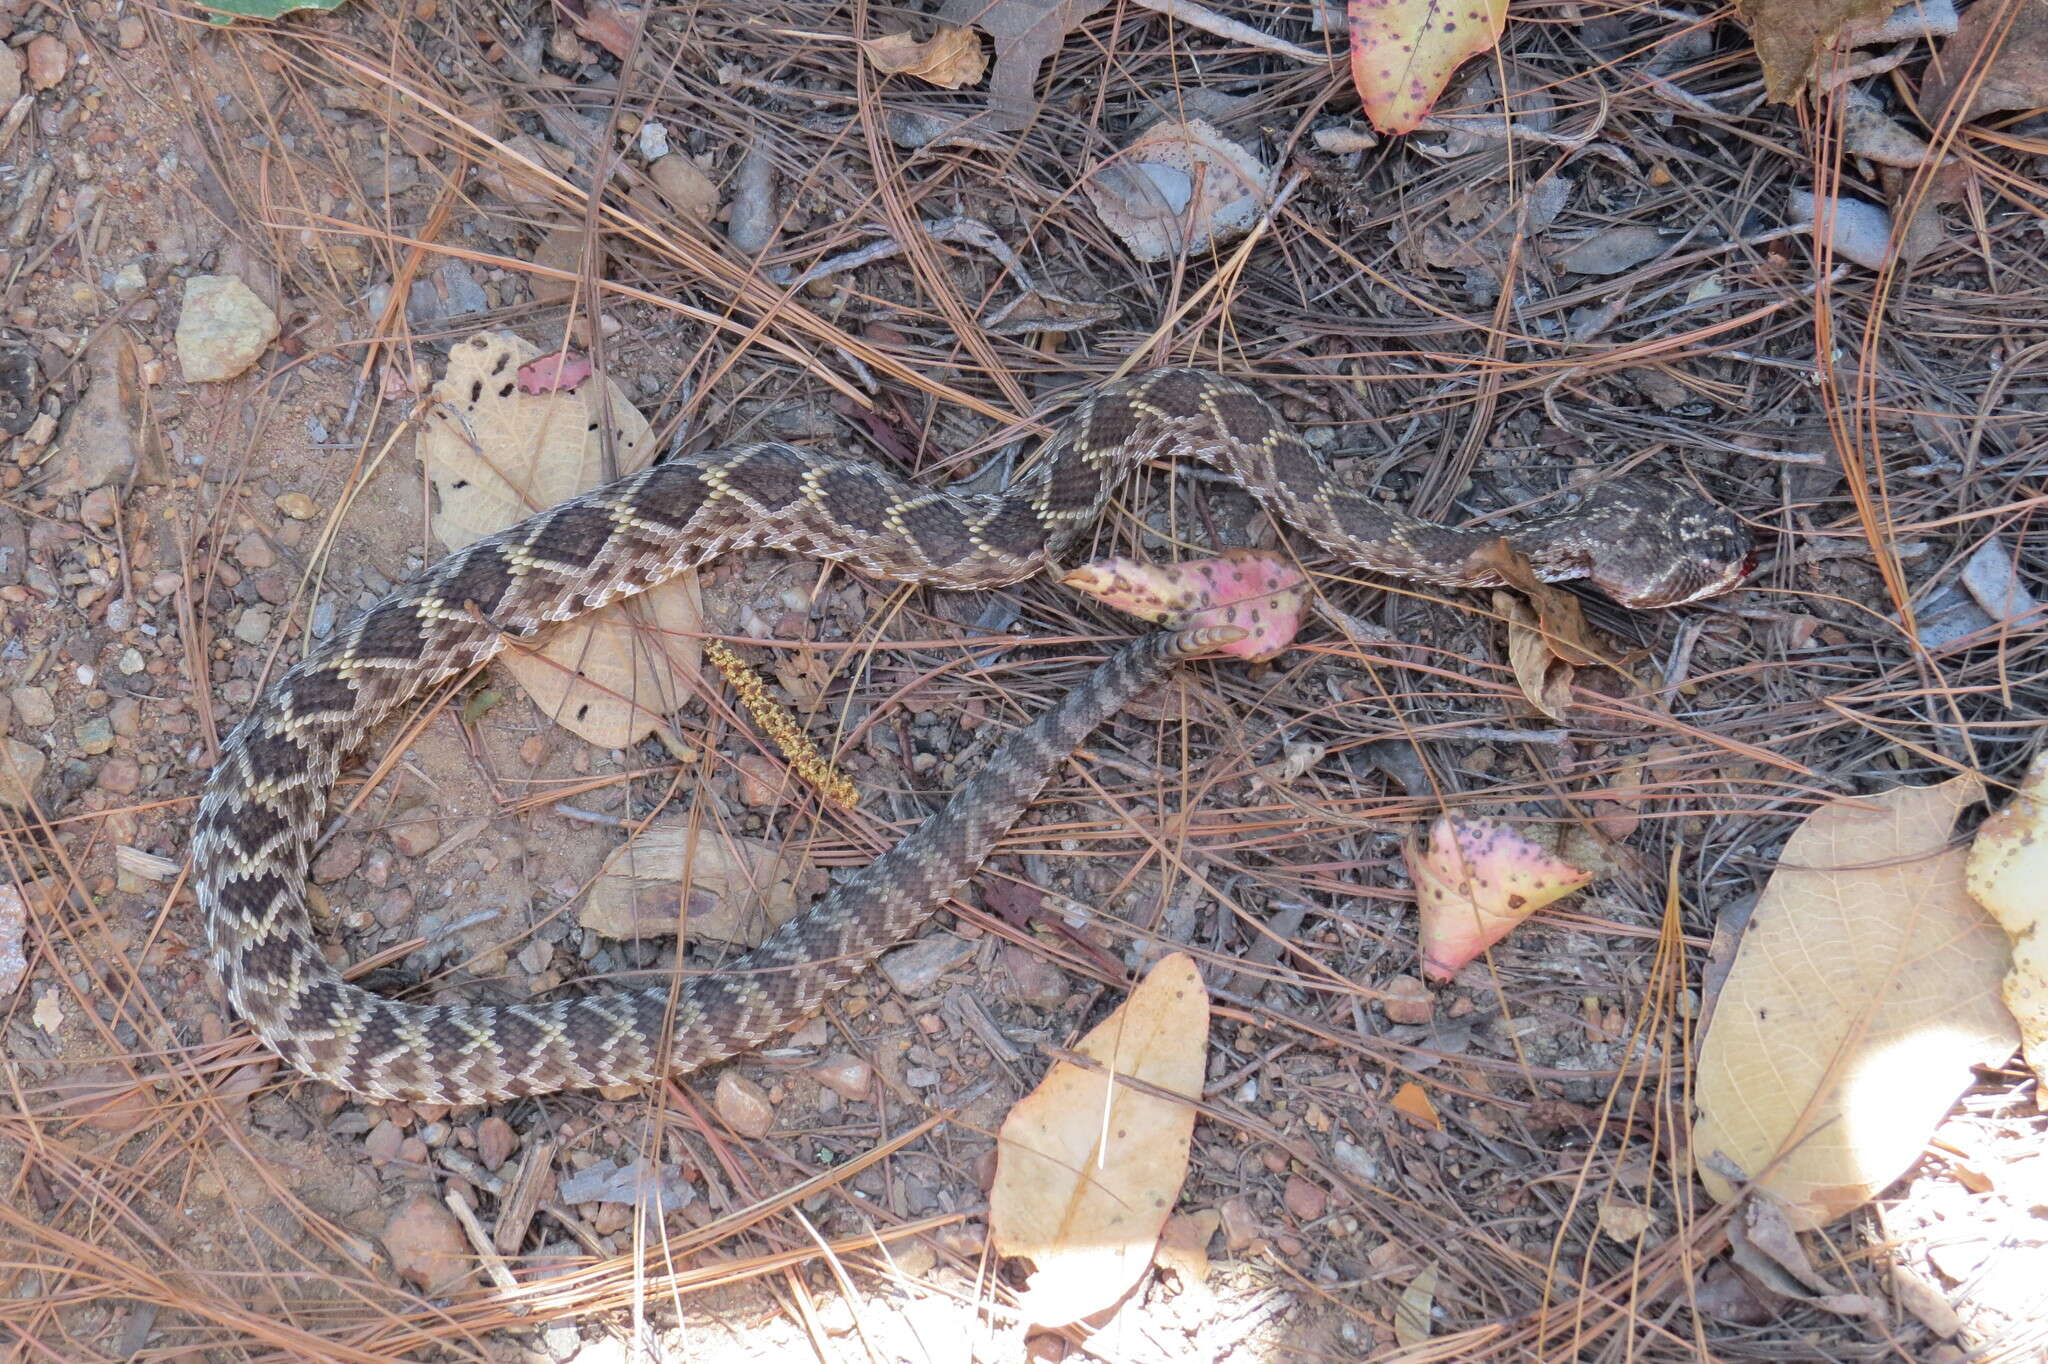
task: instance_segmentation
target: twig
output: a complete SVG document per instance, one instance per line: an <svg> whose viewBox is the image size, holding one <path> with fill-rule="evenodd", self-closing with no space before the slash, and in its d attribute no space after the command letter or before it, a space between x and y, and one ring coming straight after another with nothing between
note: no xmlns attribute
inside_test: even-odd
<svg viewBox="0 0 2048 1364"><path fill-rule="evenodd" d="M1134 0L1139 5L1215 35L1287 57L1306 64L1325 65L1332 61L1332 54L1308 49L1252 28L1240 22L1214 13L1188 0Z"/></svg>

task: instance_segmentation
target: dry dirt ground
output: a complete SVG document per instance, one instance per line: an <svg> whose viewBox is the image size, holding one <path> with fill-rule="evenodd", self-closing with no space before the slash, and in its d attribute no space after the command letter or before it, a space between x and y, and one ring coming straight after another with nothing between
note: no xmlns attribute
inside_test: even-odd
<svg viewBox="0 0 2048 1364"><path fill-rule="evenodd" d="M1987 1067L1904 1179L1808 1247L1831 1293L1865 1295L1867 1311L1737 1267L1685 1149L1694 1026L1791 826L1818 799L1973 770L2010 782L2040 742L2042 620L1992 621L1959 576L1988 552L2031 594L2045 589L2042 122L1965 137L1911 248L1880 272L1828 256L1787 223L1787 192L1827 175L1870 202L1904 203L1910 176L1842 151L1834 119L1764 103L1743 31L1708 8L1518 4L1502 62L1475 64L1444 100L1466 123L1367 148L1342 65L1298 63L1124 4L1097 10L1042 70L1026 127L986 127L987 94L878 78L838 36L933 24L928 6L664 5L641 28L602 6L413 0L222 29L177 6L0 0L28 100L0 143L0 347L34 362L0 458L0 732L21 785L0 812L0 874L27 906L22 969L0 998L0 1348L17 1360L1231 1359L2040 1359L2047 1201L2038 1092L2019 1067ZM1054 397L1139 355L1253 375L1344 469L1399 504L1461 520L1543 503L1585 476L1639 463L1693 479L1757 528L1765 558L1745 590L1674 614L1590 608L1630 671L1585 670L1561 722L1521 699L1487 595L1392 590L1312 556L1234 487L1151 472L1111 510L1100 548L1167 558L1210 545L1292 545L1328 609L1277 663L1191 671L1111 724L917 947L772 1050L657 1090L454 1109L364 1102L284 1072L230 1015L209 971L182 863L194 800L220 736L307 643L439 554L413 442L426 388L455 341L489 327L588 350L662 433L700 445L770 437L857 449L929 480L1002 473ZM419 997L514 1001L675 968L673 939L608 940L580 923L585 895L633 822L666 810L830 867L861 864L931 808L1002 732L1074 685L1129 622L1045 583L949 596L764 553L707 570L705 630L733 637L865 796L852 816L800 796L714 672L682 676L670 737L607 750L574 737L498 673L466 682L351 770L312 879L334 954ZM1027 1334L984 1223L997 1126L1048 1066L1168 950L1197 956L1216 1012L1182 1215L1206 1230L1206 1269L1160 1267L1098 1329ZM1445 804L1591 830L1602 877L1433 992L1420 989L1402 839ZM1251 251L1136 265L1077 186L1133 128L1185 111L1255 149L1294 190ZM281 323L252 370L228 382L189 382L173 339L189 277L238 277ZM1321 50L1313 5L1241 3L1236 19ZM448 1199L473 1208L503 1282L481 1273ZM1924 43L1879 93L1895 111L1924 68ZM902 245L800 283L805 272L888 238ZM1866 524L1889 525L1890 571L1873 559Z"/></svg>

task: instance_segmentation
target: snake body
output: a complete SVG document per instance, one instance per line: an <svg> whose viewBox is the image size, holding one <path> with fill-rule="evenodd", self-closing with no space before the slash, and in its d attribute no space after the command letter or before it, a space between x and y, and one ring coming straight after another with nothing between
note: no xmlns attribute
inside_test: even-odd
<svg viewBox="0 0 2048 1364"><path fill-rule="evenodd" d="M674 987L505 1006L421 1005L389 1000L344 981L316 943L304 896L308 862L340 763L393 709L525 636L639 592L727 551L766 546L850 563L889 578L953 588L1002 586L1060 561L1132 467L1159 456L1209 461L1344 559L1376 572L1452 587L1498 583L1487 553L1499 536L1447 527L1392 511L1339 480L1314 448L1243 384L1199 371L1172 368L1107 385L1077 407L1030 470L998 494L923 488L869 462L770 442L675 457L566 501L449 555L366 611L278 678L227 738L201 801L193 835L196 887L213 963L237 1012L294 1068L367 1097L454 1104L653 1079L689 1071L748 1049L801 1019L929 916L970 875L1088 733L1177 661L1216 643L1213 631L1159 632L1117 652L1057 705L1016 733L917 830L718 974L691 974ZM1607 482L1569 510L1525 522L1508 538L1544 579L1586 578L1625 604L1661 607L1730 587L1747 570L1748 540L1739 522L1685 486L1633 478Z"/></svg>

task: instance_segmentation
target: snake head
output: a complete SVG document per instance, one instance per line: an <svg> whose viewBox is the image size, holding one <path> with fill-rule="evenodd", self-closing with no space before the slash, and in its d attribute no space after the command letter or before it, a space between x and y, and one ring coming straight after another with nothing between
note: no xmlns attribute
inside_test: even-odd
<svg viewBox="0 0 2048 1364"><path fill-rule="evenodd" d="M1670 607L1710 597L1738 586L1755 566L1754 542L1748 527L1733 514L1683 483L1649 478L1618 480L1600 486L1578 510L1587 530L1597 529L1587 540L1585 577L1592 585L1622 605L1638 609Z"/></svg>

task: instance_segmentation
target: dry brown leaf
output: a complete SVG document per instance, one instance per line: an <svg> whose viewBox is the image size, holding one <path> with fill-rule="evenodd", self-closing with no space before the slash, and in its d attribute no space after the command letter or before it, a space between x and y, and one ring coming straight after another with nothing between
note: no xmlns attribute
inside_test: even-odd
<svg viewBox="0 0 2048 1364"><path fill-rule="evenodd" d="M823 888L824 876L801 858L773 844L708 828L685 812L660 817L628 841L593 883L579 917L580 925L612 938L627 939L685 934L689 942L715 942L750 948L795 914L809 896Z"/></svg>
<svg viewBox="0 0 2048 1364"><path fill-rule="evenodd" d="M1996 996L2008 955L2004 938L1963 889L1964 849L1946 847L1958 811L1983 797L1982 782L1963 775L1936 786L1904 788L1827 804L1809 815L1788 841L1737 953L1701 1048L1692 1143L1706 1188L1724 1203L1735 1195L1732 1168L1782 1198L1797 1225L1817 1228L1850 1211L1897 1178L1921 1152L1925 1138L1970 1080L1970 1063L2003 1061L2017 1044L2014 1026Z"/></svg>
<svg viewBox="0 0 2048 1364"><path fill-rule="evenodd" d="M1881 19L1892 11L1897 0L1737 0L1737 12L1751 33L1763 69L1767 93L1773 101L1789 103L1803 91L1821 54L1831 49L1846 28Z"/></svg>
<svg viewBox="0 0 2048 1364"><path fill-rule="evenodd" d="M1256 157L1201 119L1156 122L1120 152L1092 169L1082 186L1100 217L1139 261L1160 261L1178 258L1239 237L1252 228L1274 195L1274 172Z"/></svg>
<svg viewBox="0 0 2048 1364"><path fill-rule="evenodd" d="M1814 1269L1793 1227L1786 1205L1766 1192L1749 1199L1728 1225L1733 1262L1777 1296L1803 1301L1841 1315L1880 1317L1882 1306L1864 1295L1839 1292Z"/></svg>
<svg viewBox="0 0 2048 1364"><path fill-rule="evenodd" d="M1194 1100L1202 1091L1208 1035L1208 996L1192 959L1179 953L1161 959L1119 1009L1090 1032L1075 1049L1103 1069L1058 1061L1037 1088L1014 1107L1002 1126L989 1214L990 1235L998 1254L1030 1258L1036 1269L1020 1308L1027 1321L1052 1327L1073 1322L1120 1301L1147 1267L1184 1180L1195 1116L1193 1107L1112 1082L1109 1071Z"/></svg>
<svg viewBox="0 0 2048 1364"><path fill-rule="evenodd" d="M994 130L1015 130L1027 126L1037 108L1036 87L1040 68L1060 47L1068 34L1105 6L1108 0L947 0L937 16L942 23L957 27L975 26L991 35L996 55L989 90L989 108L982 122Z"/></svg>
<svg viewBox="0 0 2048 1364"><path fill-rule="evenodd" d="M921 41L908 32L893 33L861 42L861 49L876 70L885 74L908 74L944 89L956 89L979 82L988 64L978 33L969 28L941 25L930 39Z"/></svg>
<svg viewBox="0 0 2048 1364"><path fill-rule="evenodd" d="M1920 97L1921 114L1931 128L1953 117L1951 106L1960 95L1975 87L1960 122L1969 122L1995 112L2032 109L2048 105L2048 7L2039 0L1980 0L1964 11L1955 34L1945 42L1936 60L1931 64Z"/></svg>
<svg viewBox="0 0 2048 1364"><path fill-rule="evenodd" d="M1585 618L1582 604L1571 592L1541 580L1527 559L1502 538L1489 543L1470 557L1471 568L1492 568L1508 586L1524 595L1536 612L1536 628L1545 638L1549 648L1559 659L1576 667L1598 664L1618 667L1608 659L1612 651L1596 638Z"/></svg>
<svg viewBox="0 0 2048 1364"><path fill-rule="evenodd" d="M1597 1222L1601 1233L1610 1239L1626 1244L1638 1241L1656 1222L1656 1215L1650 1208L1617 1194L1611 1194L1602 1199L1598 1206Z"/></svg>
<svg viewBox="0 0 2048 1364"><path fill-rule="evenodd" d="M2002 986L2002 998L2019 1025L2024 1059L2043 1083L2048 1083L2048 892L2048 754L2038 755L2010 804L1986 820L1976 834L1965 869L1968 892L1996 919L2011 941L2011 963Z"/></svg>
<svg viewBox="0 0 2048 1364"><path fill-rule="evenodd" d="M1492 604L1508 625L1507 653L1518 684L1529 703L1554 720L1565 722L1570 703L1574 668L1557 656L1541 629L1537 613L1513 592L1495 591Z"/></svg>
<svg viewBox="0 0 2048 1364"><path fill-rule="evenodd" d="M1429 113L1456 68L1473 55L1491 50L1505 27L1507 0L1348 0L1351 75L1368 118L1380 133L1407 133L1415 130Z"/></svg>
<svg viewBox="0 0 2048 1364"><path fill-rule="evenodd" d="M440 501L430 529L452 551L605 480L601 423L609 420L620 475L646 466L656 453L652 430L615 383L589 381L572 391L521 392L514 375L541 354L537 347L510 333L486 331L453 347L445 376L432 388L432 408L417 448ZM617 603L552 631L537 648L523 645L508 649L499 660L545 714L600 748L625 748L661 728L684 694L684 680L699 668L702 609L694 574L687 574L627 602Z"/></svg>
<svg viewBox="0 0 2048 1364"><path fill-rule="evenodd" d="M1440 1130L1442 1125L1440 1117L1424 1089L1417 1083L1410 1081L1401 1085L1390 1102L1394 1110L1418 1125L1430 1130Z"/></svg>
<svg viewBox="0 0 2048 1364"><path fill-rule="evenodd" d="M1435 1295L1440 1273L1438 1266L1431 1264L1418 1273L1404 1289L1397 1303L1394 1321L1394 1327L1397 1343L1405 1348L1414 1348L1426 1341L1431 1334Z"/></svg>

